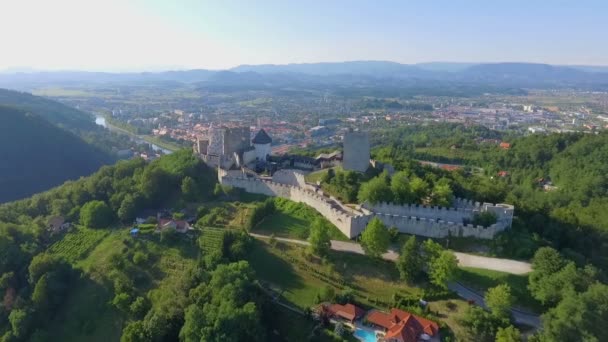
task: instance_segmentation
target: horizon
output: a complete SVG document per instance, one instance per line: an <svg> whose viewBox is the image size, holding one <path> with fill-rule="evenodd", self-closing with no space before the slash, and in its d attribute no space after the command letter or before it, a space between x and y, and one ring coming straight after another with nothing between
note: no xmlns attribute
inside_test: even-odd
<svg viewBox="0 0 608 342"><path fill-rule="evenodd" d="M414 4L388 0L380 6L364 1L337 1L328 3L317 0L304 3L290 1L268 0L253 4L243 0L232 0L219 3L190 0L171 2L157 0L95 1L59 0L51 2L24 0L4 3L0 12L0 36L4 49L0 62L0 70L20 69L125 72L204 69L209 70L225 70L241 65L321 63L348 61L392 61L408 65L450 60L442 63L495 63L516 61L555 65L608 66L608 48L601 43L608 26L602 14L608 12L608 4L598 1L565 5L542 1L532 3L517 1L504 4L471 1L456 4L450 1Z"/></svg>
<svg viewBox="0 0 608 342"><path fill-rule="evenodd" d="M327 64L335 64L359 62L370 62L393 63L409 66L418 66L432 64L437 64L456 65L463 64L470 65L505 64L516 64L547 65L557 67L569 67L573 68L580 67L589 67L608 68L608 64L600 64L596 65L590 64L553 64L536 62L516 61L478 62L461 62L439 61L433 61L413 63L404 63L388 60L346 60L344 61L306 62L300 63L275 63L253 64L240 64L224 68L215 69L205 68L193 68L174 66L176 67L156 67L152 66L148 68L120 69L43 69L33 68L26 66L14 66L3 69L0 69L0 74L61 73L103 73L118 74L141 73L183 72L200 70L216 72L225 71L232 71L239 67L254 66L279 66L302 65Z"/></svg>

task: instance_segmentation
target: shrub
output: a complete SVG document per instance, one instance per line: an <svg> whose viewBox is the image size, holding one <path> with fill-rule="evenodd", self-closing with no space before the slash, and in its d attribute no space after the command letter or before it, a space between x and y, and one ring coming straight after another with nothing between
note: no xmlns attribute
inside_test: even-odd
<svg viewBox="0 0 608 342"><path fill-rule="evenodd" d="M141 265L147 262L148 260L148 255L142 252L138 251L139 252L135 252L133 256L133 262L138 265Z"/></svg>

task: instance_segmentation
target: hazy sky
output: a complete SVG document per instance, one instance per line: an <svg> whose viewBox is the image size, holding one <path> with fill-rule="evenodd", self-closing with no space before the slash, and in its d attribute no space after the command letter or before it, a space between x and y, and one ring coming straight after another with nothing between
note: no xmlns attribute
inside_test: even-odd
<svg viewBox="0 0 608 342"><path fill-rule="evenodd" d="M357 60L387 60L405 63L438 61L475 62L520 61L565 64L608 65L608 1L570 1L548 0L506 1L427 0L423 1L291 0L264 1L195 0L0 0L0 70L12 67L29 67L41 69L129 70L184 68L227 68L241 64L288 63Z"/></svg>

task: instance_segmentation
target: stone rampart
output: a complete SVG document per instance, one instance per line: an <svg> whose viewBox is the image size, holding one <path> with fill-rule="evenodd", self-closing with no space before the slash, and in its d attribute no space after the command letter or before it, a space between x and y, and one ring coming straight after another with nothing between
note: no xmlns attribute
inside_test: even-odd
<svg viewBox="0 0 608 342"><path fill-rule="evenodd" d="M348 237L353 238L357 236L362 232L373 217L379 218L388 227L396 227L400 232L435 238L441 238L449 236L472 237L487 239L492 239L495 234L511 226L513 214L513 206L505 204L493 204L485 203L466 208L450 208L428 207L413 205L399 205L384 203L373 206L363 204L361 213L355 210L348 210L335 199L325 195L319 190L315 191L308 188L275 182L271 180L244 176L240 177L238 173L225 171L220 169L218 174L220 183L242 189L248 192L280 197L307 204L316 210ZM498 218L497 223L489 227L476 226L463 224L463 218L470 219L476 212L491 211L497 214Z"/></svg>

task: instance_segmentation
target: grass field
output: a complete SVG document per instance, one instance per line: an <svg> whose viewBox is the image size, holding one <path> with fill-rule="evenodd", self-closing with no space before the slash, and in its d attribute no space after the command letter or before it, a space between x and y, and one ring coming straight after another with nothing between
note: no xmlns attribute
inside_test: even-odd
<svg viewBox="0 0 608 342"><path fill-rule="evenodd" d="M511 287L511 291L515 299L515 304L520 307L537 312L542 312L541 304L533 298L527 288L528 282L528 275L517 275L495 271L467 267L463 267L459 273L458 277L458 281L473 289L483 293L489 288L494 287L500 284L507 284Z"/></svg>
<svg viewBox="0 0 608 342"><path fill-rule="evenodd" d="M370 306L388 308L379 302L390 303L394 294L419 296L421 292L419 288L409 287L399 280L398 273L393 263L356 254L332 252L328 258L328 262L324 264L319 260L308 261L303 255L304 247L290 244L280 244L274 248L264 241L256 240L252 251L248 259L260 279L268 283L276 290L282 293L283 298L301 308L305 308L316 304L316 297L321 287L331 286L339 293L346 288L345 283L354 290L357 301Z"/></svg>
<svg viewBox="0 0 608 342"><path fill-rule="evenodd" d="M321 215L312 208L304 204L295 202L280 198L275 199L276 212L265 219L256 226L252 231L256 233L265 234L275 234L275 236L282 237L300 239L304 240L308 238L311 225L316 219L320 219L328 229L331 239L338 240L348 241L347 237Z"/></svg>

